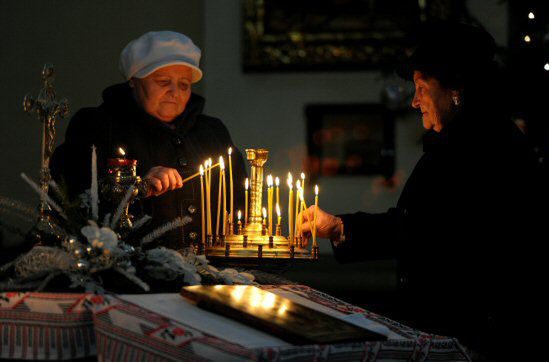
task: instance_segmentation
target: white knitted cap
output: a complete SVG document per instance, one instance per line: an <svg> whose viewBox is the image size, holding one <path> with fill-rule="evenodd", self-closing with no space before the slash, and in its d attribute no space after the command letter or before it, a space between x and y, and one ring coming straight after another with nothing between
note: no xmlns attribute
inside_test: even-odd
<svg viewBox="0 0 549 362"><path fill-rule="evenodd" d="M127 44L121 53L120 58L119 69L127 81L133 77L140 78L144 78L158 69L166 66L179 64L189 66L192 70L192 83L198 82L202 77L202 72L199 68L199 63L201 55L201 50L194 44L190 38L182 34L171 31L157 31L153 32L148 32Z"/></svg>

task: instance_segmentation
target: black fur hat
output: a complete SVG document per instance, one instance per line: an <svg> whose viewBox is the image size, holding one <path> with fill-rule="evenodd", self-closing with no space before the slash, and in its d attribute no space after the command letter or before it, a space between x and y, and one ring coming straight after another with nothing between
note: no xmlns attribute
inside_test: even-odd
<svg viewBox="0 0 549 362"><path fill-rule="evenodd" d="M461 85L466 79L478 76L495 69L497 65L494 59L496 45L493 37L483 29L469 25L448 22L426 23L419 29L417 46L413 53L396 69L396 73L401 77L407 80L413 80L413 72L417 70L422 71L449 85Z"/></svg>

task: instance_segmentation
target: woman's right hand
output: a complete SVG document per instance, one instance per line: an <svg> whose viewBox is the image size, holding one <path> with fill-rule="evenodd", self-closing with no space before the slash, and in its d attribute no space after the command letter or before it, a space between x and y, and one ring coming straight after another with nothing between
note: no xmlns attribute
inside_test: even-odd
<svg viewBox="0 0 549 362"><path fill-rule="evenodd" d="M177 169L160 166L156 166L151 168L147 173L144 179L150 186L150 190L147 196L158 196L166 192L179 188L183 187L183 180Z"/></svg>
<svg viewBox="0 0 549 362"><path fill-rule="evenodd" d="M318 207L316 223L316 236L322 238L336 239L340 236L342 231L341 228L342 223L341 218L330 214L319 208ZM298 220L303 220L301 227L301 233L306 241L312 233L312 227L313 223L315 206L310 206L306 211L306 215L304 214L302 218L298 215Z"/></svg>

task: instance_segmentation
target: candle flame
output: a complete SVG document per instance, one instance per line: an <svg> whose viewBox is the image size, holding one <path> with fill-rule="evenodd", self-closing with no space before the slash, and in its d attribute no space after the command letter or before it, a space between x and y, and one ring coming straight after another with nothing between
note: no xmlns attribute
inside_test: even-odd
<svg viewBox="0 0 549 362"><path fill-rule="evenodd" d="M209 157L208 162L209 167L211 167L213 163L211 157L210 159Z"/></svg>
<svg viewBox="0 0 549 362"><path fill-rule="evenodd" d="M241 219L241 212L239 209L237 212L237 218L239 222Z"/></svg>
<svg viewBox="0 0 549 362"><path fill-rule="evenodd" d="M263 218L265 218L266 220L267 216L267 211L265 207L262 208Z"/></svg>
<svg viewBox="0 0 549 362"><path fill-rule="evenodd" d="M199 170L201 178L203 175L204 177L204 169L203 164L202 166L201 164Z"/></svg>
<svg viewBox="0 0 549 362"><path fill-rule="evenodd" d="M315 195L318 196L319 190L318 185L315 185Z"/></svg>
<svg viewBox="0 0 549 362"><path fill-rule="evenodd" d="M302 180L306 179L305 178L305 175L302 171L301 175L300 175Z"/></svg>
<svg viewBox="0 0 549 362"><path fill-rule="evenodd" d="M302 181L298 180L296 182L296 189L299 189L297 190L301 189L301 182Z"/></svg>
<svg viewBox="0 0 549 362"><path fill-rule="evenodd" d="M247 177L245 180L245 189L248 190L249 188L249 180Z"/></svg>
<svg viewBox="0 0 549 362"><path fill-rule="evenodd" d="M121 146L120 148L119 146L118 151L121 156L125 156L126 155L125 151Z"/></svg>
<svg viewBox="0 0 549 362"><path fill-rule="evenodd" d="M224 160L222 156L219 157L219 162L221 170L224 170L225 168Z"/></svg>
<svg viewBox="0 0 549 362"><path fill-rule="evenodd" d="M293 184L291 179L289 178L288 177L287 183L289 188L291 189L293 188Z"/></svg>
<svg viewBox="0 0 549 362"><path fill-rule="evenodd" d="M534 19L535 17L534 13L532 12L531 11L528 15L529 20L530 19Z"/></svg>
<svg viewBox="0 0 549 362"><path fill-rule="evenodd" d="M267 178L267 183L268 187L272 187L273 183L273 180L272 175L268 175Z"/></svg>
<svg viewBox="0 0 549 362"><path fill-rule="evenodd" d="M278 217L282 216L281 215L281 212L280 207L278 203L276 203L276 212Z"/></svg>
<svg viewBox="0 0 549 362"><path fill-rule="evenodd" d="M293 178L291 173L289 171L288 174L288 178L289 182L293 183Z"/></svg>
<svg viewBox="0 0 549 362"><path fill-rule="evenodd" d="M275 180L275 185L278 187L280 183L280 181L279 177L276 177Z"/></svg>
<svg viewBox="0 0 549 362"><path fill-rule="evenodd" d="M232 147L229 147L228 150L228 155L230 156L232 153Z"/></svg>

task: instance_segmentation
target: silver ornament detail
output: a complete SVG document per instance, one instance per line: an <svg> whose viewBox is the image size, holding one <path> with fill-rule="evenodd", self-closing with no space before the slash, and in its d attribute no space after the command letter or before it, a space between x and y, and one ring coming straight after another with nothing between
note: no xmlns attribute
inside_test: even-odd
<svg viewBox="0 0 549 362"><path fill-rule="evenodd" d="M78 259L75 263L75 267L76 269L81 271L85 271L89 270L90 266L90 263L86 260L82 259Z"/></svg>

